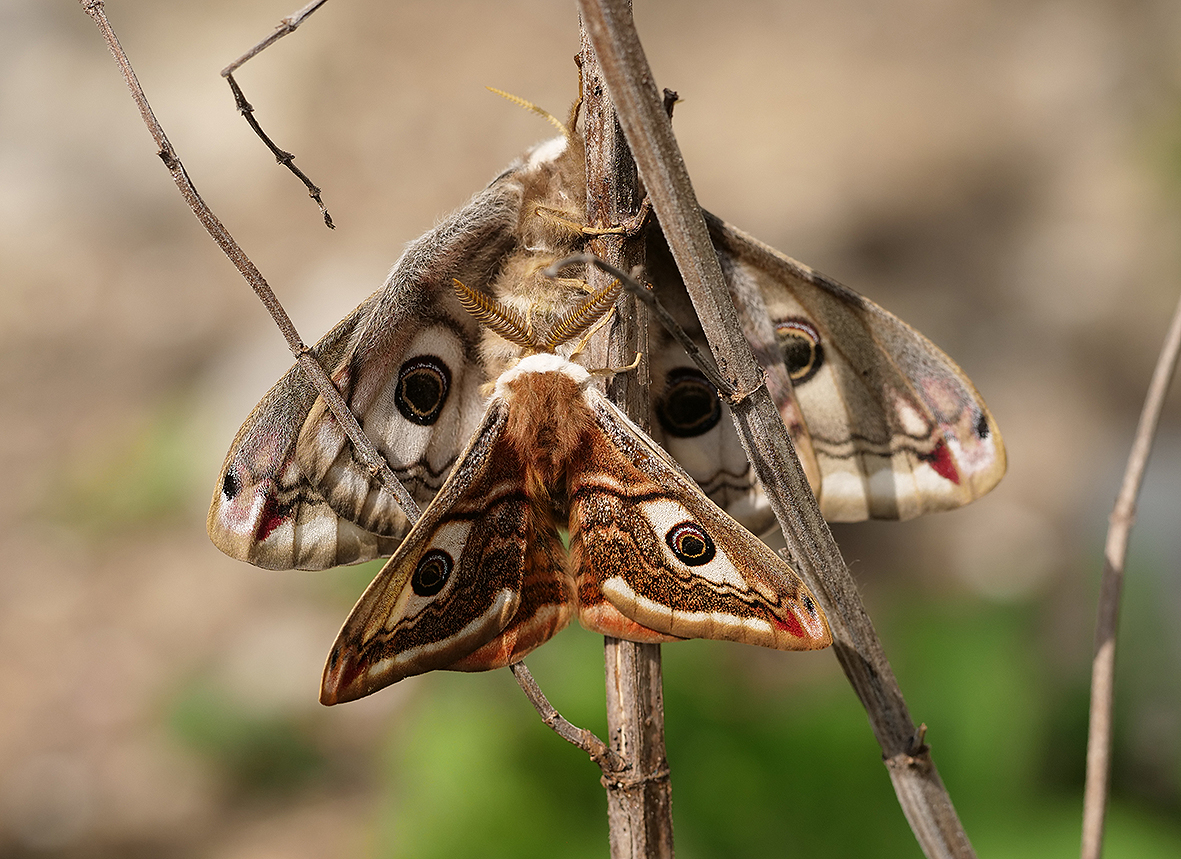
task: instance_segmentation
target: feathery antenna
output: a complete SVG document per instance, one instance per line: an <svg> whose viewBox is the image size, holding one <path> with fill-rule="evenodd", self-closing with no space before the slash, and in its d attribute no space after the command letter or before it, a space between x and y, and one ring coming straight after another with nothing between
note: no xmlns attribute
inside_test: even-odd
<svg viewBox="0 0 1181 859"><path fill-rule="evenodd" d="M505 306L483 294L473 290L457 279L452 279L455 292L463 308L477 321L505 339L517 345L529 348L537 348L539 344L535 342L529 321L515 308Z"/></svg>
<svg viewBox="0 0 1181 859"><path fill-rule="evenodd" d="M547 111L535 104L517 96L489 86L485 88L515 104L540 116L557 128L568 140L571 135L571 128Z"/></svg>

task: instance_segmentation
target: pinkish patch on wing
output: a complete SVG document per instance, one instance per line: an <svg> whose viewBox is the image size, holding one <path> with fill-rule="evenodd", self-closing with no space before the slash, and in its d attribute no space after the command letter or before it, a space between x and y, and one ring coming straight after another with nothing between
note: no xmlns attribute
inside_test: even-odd
<svg viewBox="0 0 1181 859"><path fill-rule="evenodd" d="M960 484L960 476L945 441L941 440L930 454L920 455L919 459L929 464L936 473L958 485Z"/></svg>
<svg viewBox="0 0 1181 859"><path fill-rule="evenodd" d="M273 495L267 497L260 518L260 523L256 535L257 542L264 542L278 526L283 523L289 514L289 509L280 508Z"/></svg>
<svg viewBox="0 0 1181 859"><path fill-rule="evenodd" d="M773 621L776 627L785 630L794 637L801 639L809 637L799 620L791 610L789 609L785 617L775 617Z"/></svg>

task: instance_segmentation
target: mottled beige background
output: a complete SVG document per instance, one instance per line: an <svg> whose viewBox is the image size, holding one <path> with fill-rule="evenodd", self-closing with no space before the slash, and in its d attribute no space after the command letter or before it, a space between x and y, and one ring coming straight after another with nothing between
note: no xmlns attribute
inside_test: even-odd
<svg viewBox="0 0 1181 859"><path fill-rule="evenodd" d="M390 731L413 683L329 712L314 700L323 656L360 583L347 579L253 570L219 555L204 536L204 507L235 427L291 359L259 303L194 221L169 179L97 33L74 1L0 0L0 537L0 855L359 856L372 830L374 745ZM1047 671L1086 664L1102 530L1150 368L1181 282L1177 205L1181 172L1181 6L1173 2L873 2L637 2L637 22L658 82L681 93L675 126L703 205L784 251L857 288L920 328L961 363L990 403L1007 441L1011 470L995 493L965 510L913 523L840 528L838 534L873 605L897 580L974 600L1030 600L1044 632ZM261 121L322 187L340 229L329 234L304 193L247 132L217 71L291 11L295 0L157 2L110 0L107 8L152 102L197 186L266 275L310 342L378 285L403 245L486 183L549 127L482 89L492 84L562 113L574 96L577 26L573 2L334 2L239 75ZM214 676L249 709L306 720L344 763L332 782L282 803L237 805L205 763L168 733L166 705L193 676ZM1180 605L1181 409L1170 405L1133 549L1161 560ZM1181 716L1169 709L1144 730L1142 745L1176 742Z"/></svg>

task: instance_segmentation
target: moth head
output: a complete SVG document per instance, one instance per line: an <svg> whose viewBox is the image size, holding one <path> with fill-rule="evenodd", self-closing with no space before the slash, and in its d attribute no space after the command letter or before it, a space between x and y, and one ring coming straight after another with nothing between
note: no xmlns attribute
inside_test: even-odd
<svg viewBox="0 0 1181 859"><path fill-rule="evenodd" d="M515 382L524 375L556 372L561 373L569 377L581 388L588 384L593 374L585 368L555 353L541 352L524 356L514 367L501 375L497 380L493 394L498 397L506 397Z"/></svg>

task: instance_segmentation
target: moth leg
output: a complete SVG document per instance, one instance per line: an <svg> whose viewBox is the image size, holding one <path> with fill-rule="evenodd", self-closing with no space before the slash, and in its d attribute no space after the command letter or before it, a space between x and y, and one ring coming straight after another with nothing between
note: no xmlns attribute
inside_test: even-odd
<svg viewBox="0 0 1181 859"><path fill-rule="evenodd" d="M619 234L629 238L633 238L639 235L644 228L652 210L651 198L646 193L636 213L616 227L606 230L602 234Z"/></svg>
<svg viewBox="0 0 1181 859"><path fill-rule="evenodd" d="M586 348L590 341L615 315L615 308L611 307L608 311L596 324L592 326L580 340L573 351L569 354L569 360L574 361Z"/></svg>
<svg viewBox="0 0 1181 859"><path fill-rule="evenodd" d="M613 375L635 371L639 367L640 363L644 356L644 352L637 352L634 360L629 364L621 367L596 369L588 371L593 375Z"/></svg>
<svg viewBox="0 0 1181 859"><path fill-rule="evenodd" d="M651 202L649 197L645 196L636 214L616 226L598 227L578 223L560 215L557 210L541 206L536 207L535 214L545 220L567 229L573 234L594 237L610 235L618 235L631 238L636 236L642 231L651 212Z"/></svg>

